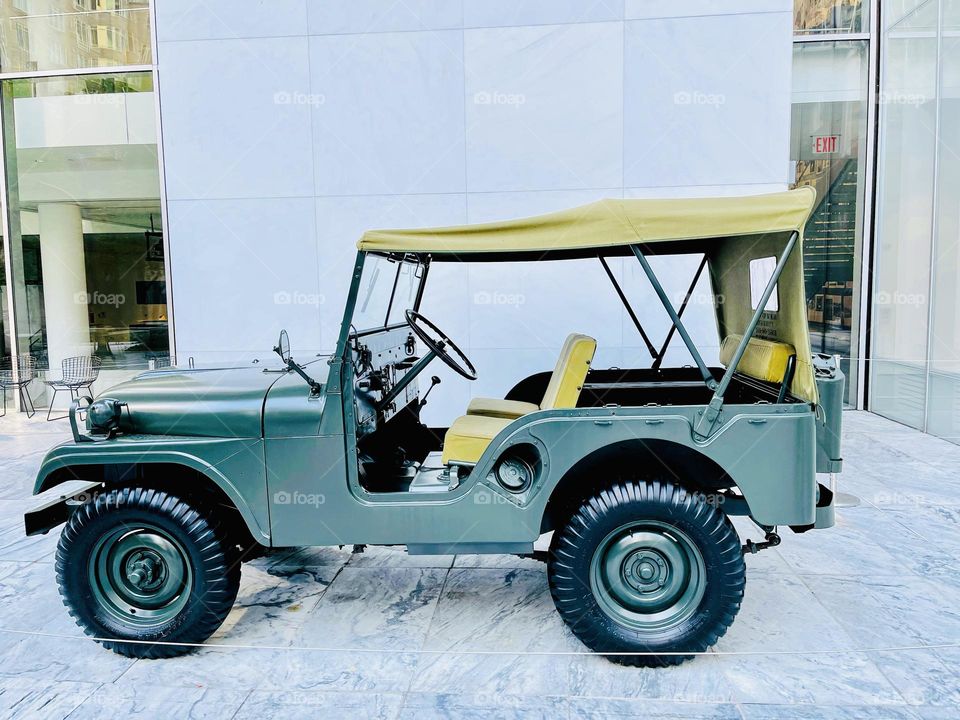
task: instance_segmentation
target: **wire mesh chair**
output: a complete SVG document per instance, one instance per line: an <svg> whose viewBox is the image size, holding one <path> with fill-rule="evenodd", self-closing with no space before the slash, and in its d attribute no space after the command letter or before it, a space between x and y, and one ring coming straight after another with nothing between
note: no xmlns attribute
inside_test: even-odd
<svg viewBox="0 0 960 720"><path fill-rule="evenodd" d="M28 354L20 354L16 360L18 372L14 373L14 359L10 356L0 359L0 390L3 396L3 411L1 417L5 416L7 411L6 395L8 389L16 388L20 396L21 406L27 409L27 414L31 419L35 413L35 408L32 398L29 393L28 385L37 377L35 358Z"/></svg>
<svg viewBox="0 0 960 720"><path fill-rule="evenodd" d="M81 390L85 389L92 394L91 386L97 380L101 367L102 361L100 357L87 355L64 358L61 364L62 376L59 380L47 380L43 382L53 389L53 395L50 400L47 416L48 421L66 418L69 415L51 417L56 396L59 391L67 391L70 395L71 401L77 399Z"/></svg>

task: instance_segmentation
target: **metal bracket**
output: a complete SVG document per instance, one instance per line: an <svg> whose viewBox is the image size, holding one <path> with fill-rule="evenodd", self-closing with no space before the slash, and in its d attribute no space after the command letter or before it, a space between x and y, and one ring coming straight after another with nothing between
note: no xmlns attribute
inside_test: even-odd
<svg viewBox="0 0 960 720"><path fill-rule="evenodd" d="M719 395L715 394L702 412L694 428L694 433L701 439L705 439L709 437L713 430L718 420L723 407L723 397Z"/></svg>
<svg viewBox="0 0 960 720"><path fill-rule="evenodd" d="M743 554L755 554L760 551L778 546L781 542L780 536L776 533L775 529L765 532L765 541L757 543L749 539L746 542L742 547Z"/></svg>

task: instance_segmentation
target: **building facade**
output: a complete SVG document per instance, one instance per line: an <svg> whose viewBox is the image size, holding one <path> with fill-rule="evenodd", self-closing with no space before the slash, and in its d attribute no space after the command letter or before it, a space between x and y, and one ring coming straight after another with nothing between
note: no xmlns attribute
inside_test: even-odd
<svg viewBox="0 0 960 720"><path fill-rule="evenodd" d="M470 223L549 212L603 198L762 193L807 183L820 195L806 239L808 313L815 350L842 356L850 380L848 402L957 441L960 414L957 228L951 115L957 2L893 3L844 0L606 1L417 0L403 3L279 1L12 0L0 12L0 81L3 140L3 354L31 356L43 375L57 377L63 358L94 353L104 362L99 388L157 364L241 364L265 361L280 327L288 330L299 358L332 349L358 236L366 228ZM446 268L433 275L423 309L468 350L481 376L471 385L448 374L427 410L436 424L462 411L470 394L503 394L522 375L552 366L564 336L575 329L597 336L599 365L648 364L647 351L598 264L560 263L546 284L516 269ZM663 336L669 325L634 262L612 266L650 336ZM718 352L708 279L700 280L684 319L707 355ZM693 258L658 266L672 297L682 298L698 262ZM558 318L550 309L562 298L583 297L582 309ZM668 360L688 362L682 345L674 342Z"/></svg>

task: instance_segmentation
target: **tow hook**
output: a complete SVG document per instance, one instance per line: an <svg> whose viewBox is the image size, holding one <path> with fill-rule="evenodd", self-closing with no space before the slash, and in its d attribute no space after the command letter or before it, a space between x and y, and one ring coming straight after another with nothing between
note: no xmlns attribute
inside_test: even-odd
<svg viewBox="0 0 960 720"><path fill-rule="evenodd" d="M781 541L780 537L773 529L765 532L765 541L757 543L749 539L746 542L742 547L743 554L755 554L761 550L778 546Z"/></svg>

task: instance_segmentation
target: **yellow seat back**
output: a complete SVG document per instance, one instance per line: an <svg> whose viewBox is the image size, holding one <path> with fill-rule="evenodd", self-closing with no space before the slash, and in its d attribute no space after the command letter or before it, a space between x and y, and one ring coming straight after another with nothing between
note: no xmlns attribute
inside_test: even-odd
<svg viewBox="0 0 960 720"><path fill-rule="evenodd" d="M755 338L751 338L737 368L738 372L760 380L779 383L784 379L788 358L796 354L793 346L785 343ZM740 334L733 334L728 336L723 340L720 351L720 361L725 367L729 365L742 338Z"/></svg>
<svg viewBox="0 0 960 720"><path fill-rule="evenodd" d="M539 408L545 410L559 408L572 408L576 406L581 390L597 347L596 340L586 335L575 333L568 336L564 344Z"/></svg>

